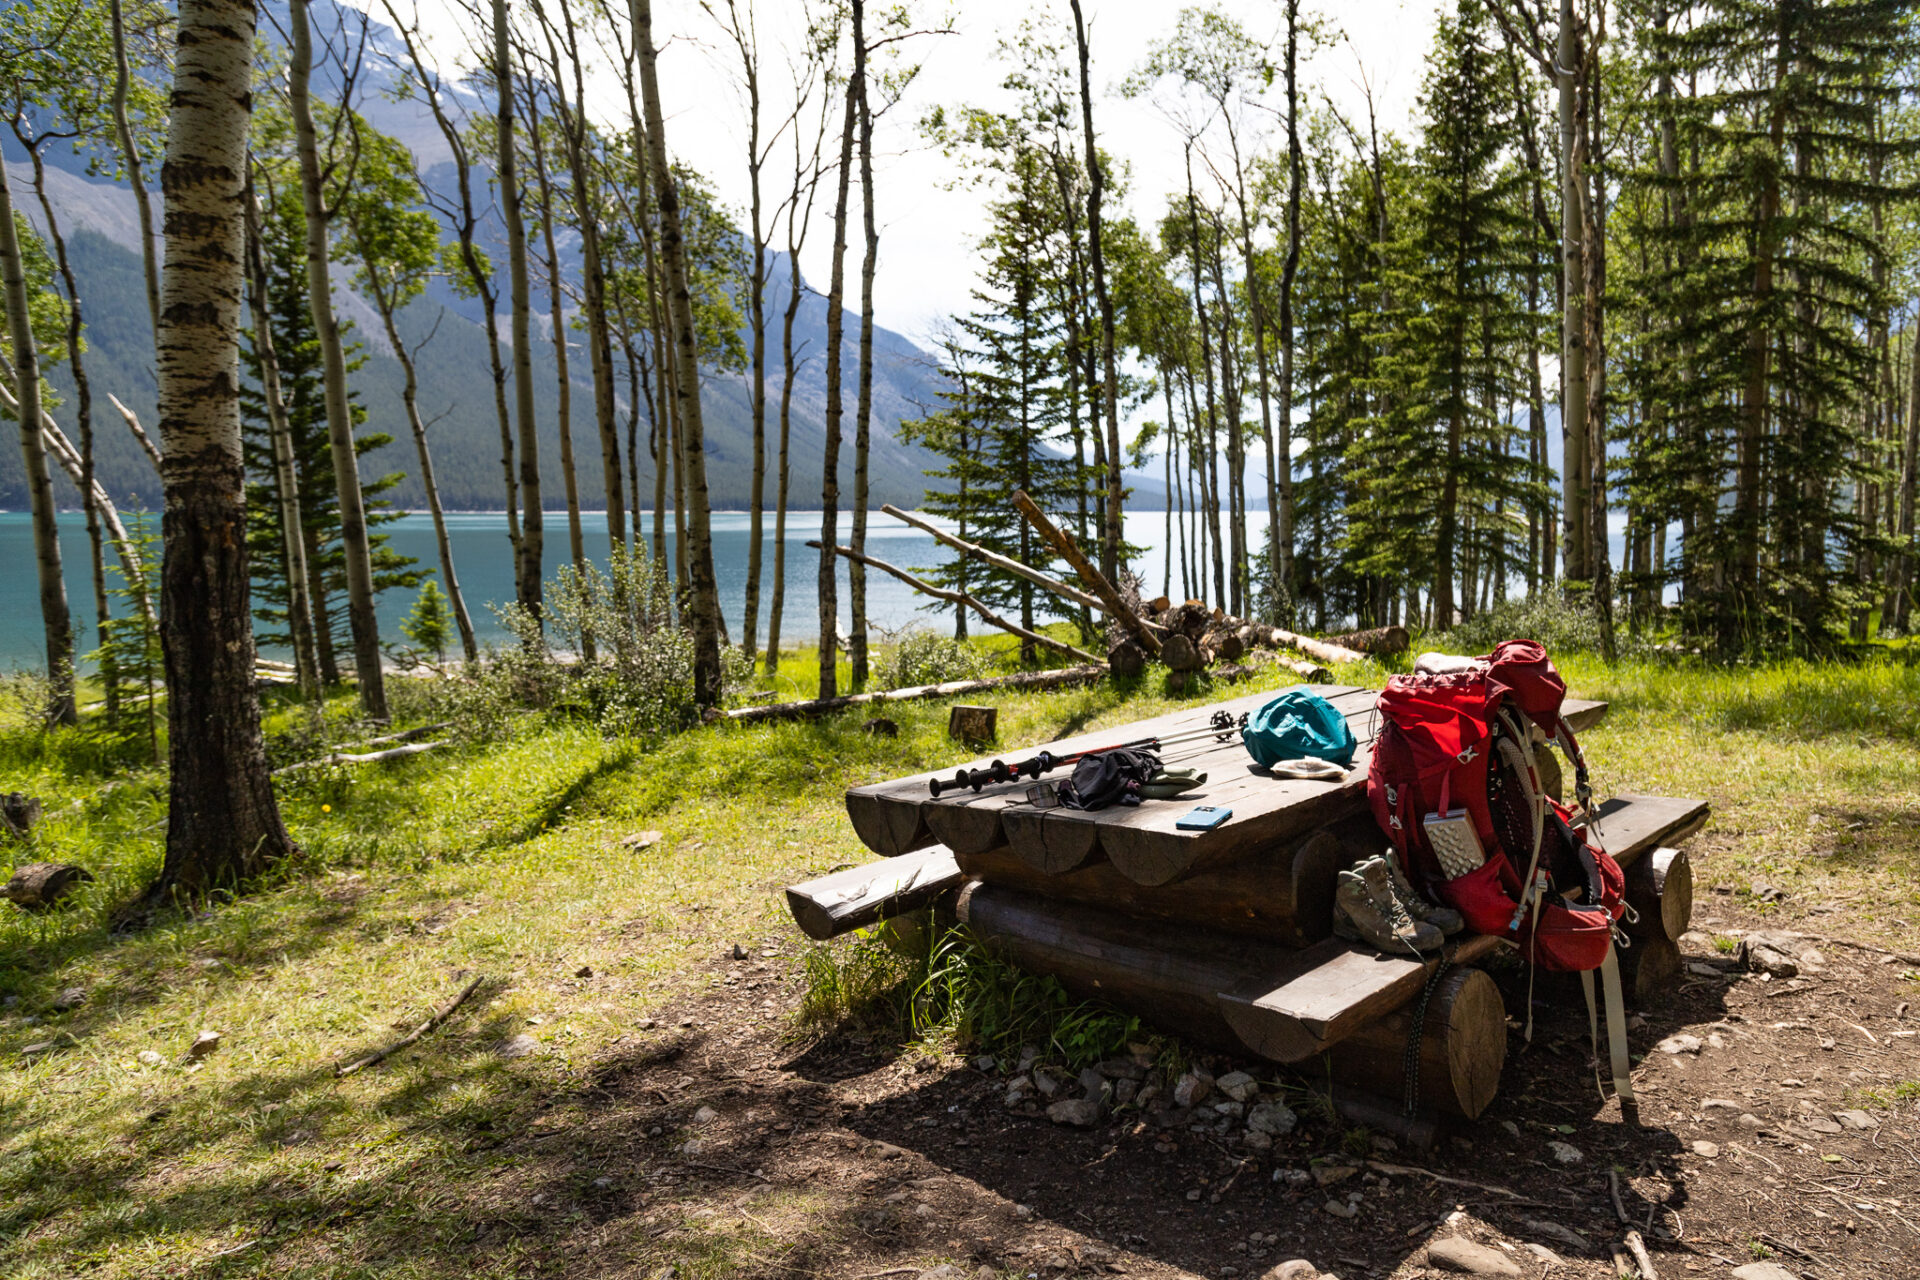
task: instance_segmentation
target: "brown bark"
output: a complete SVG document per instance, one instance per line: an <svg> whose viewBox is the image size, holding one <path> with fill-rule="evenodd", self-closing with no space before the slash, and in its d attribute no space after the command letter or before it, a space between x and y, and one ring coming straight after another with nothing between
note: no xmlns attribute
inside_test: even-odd
<svg viewBox="0 0 1920 1280"><path fill-rule="evenodd" d="M48 677L51 683L51 699L45 711L49 723L77 724L74 688L72 625L62 572L55 503L44 441L38 426L41 416L41 382L36 347L30 321L28 288L5 163L0 160L0 289L4 289L8 331L13 353L17 421L32 522Z"/></svg>
<svg viewBox="0 0 1920 1280"><path fill-rule="evenodd" d="M722 698L719 601L713 563L703 420L699 394L697 338L693 323L685 246L677 184L668 165L652 31L651 0L633 0L635 35L639 53L651 168L658 195L661 223L660 247L666 270L667 297L675 348L676 389L682 436L681 457L686 479L688 543L687 571L690 588L689 610L694 653L695 698L701 708L712 707Z"/></svg>
<svg viewBox="0 0 1920 1280"><path fill-rule="evenodd" d="M162 170L166 232L157 353L165 499L162 610L169 730L169 809L165 860L155 893L198 896L212 889L238 887L293 850L272 793L254 689L255 654L249 606L237 347L243 256L244 190L255 10L250 0L181 0L168 146Z"/></svg>
<svg viewBox="0 0 1920 1280"><path fill-rule="evenodd" d="M519 469L518 482L524 508L516 577L518 604L536 619L541 617L544 527L531 356L530 295L526 237L517 169L513 100L514 80L506 0L492 0L492 47L496 97L496 144L495 167L509 260L510 330Z"/></svg>
<svg viewBox="0 0 1920 1280"><path fill-rule="evenodd" d="M23 117L17 115L12 123L16 135L28 152L33 172L33 184L67 300L66 355L75 390L74 417L80 437L81 477L76 486L82 499L88 541L90 580L95 608L96 632L101 652L101 673L108 724L118 724L120 681L112 651L108 647L110 603L106 585L101 508L97 499L91 386L84 360L84 313L83 302L56 211L46 189L44 158L40 150L40 140L24 127Z"/></svg>
<svg viewBox="0 0 1920 1280"><path fill-rule="evenodd" d="M305 251L309 304L322 353L329 445L339 503L340 534L346 573L350 632L353 640L360 708L371 719L386 719L387 712L367 527L359 476L343 349L331 294L328 229L332 213L325 205L322 173L309 92L312 58L308 0L292 0L290 14L292 46L289 62L289 97L299 159L305 225Z"/></svg>

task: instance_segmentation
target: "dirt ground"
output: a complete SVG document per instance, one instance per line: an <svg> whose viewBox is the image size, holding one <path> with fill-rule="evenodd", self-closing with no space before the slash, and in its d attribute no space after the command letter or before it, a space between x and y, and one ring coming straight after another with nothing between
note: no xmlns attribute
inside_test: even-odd
<svg viewBox="0 0 1920 1280"><path fill-rule="evenodd" d="M1255 1277L1294 1257L1348 1280L1438 1276L1428 1246L1455 1234L1491 1246L1524 1276L1611 1277L1625 1218L1644 1235L1660 1276L1728 1277L1734 1267L1768 1260L1807 1280L1920 1277L1920 965L1911 958L1834 942L1843 918L1823 911L1756 914L1713 876L1704 840L1687 970L1667 999L1633 1019L1638 1125L1597 1095L1580 1002L1541 1010L1531 1046L1513 1029L1501 1096L1479 1121L1451 1125L1431 1150L1418 1153L1335 1121L1296 1094L1300 1128L1259 1152L1186 1110L1122 1110L1088 1131L1007 1108L1005 1076L848 1034L796 1046L785 1028L797 990L788 961L796 936L773 936L714 962L707 992L669 1009L624 1052L596 1061L555 1127L499 1139L502 1155L546 1177L535 1208L479 1227L572 1274L890 1277L1099 1275ZM1821 936L1801 976L1775 981L1741 970L1724 941L1761 927ZM1239 1065L1265 1080L1286 1078L1254 1063L1206 1059L1217 1073ZM1563 1164L1549 1143L1573 1147L1579 1159Z"/></svg>

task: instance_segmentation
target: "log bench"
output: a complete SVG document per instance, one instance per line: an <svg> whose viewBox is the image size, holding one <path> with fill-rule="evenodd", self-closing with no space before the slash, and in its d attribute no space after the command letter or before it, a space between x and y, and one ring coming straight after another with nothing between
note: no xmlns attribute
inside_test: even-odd
<svg viewBox="0 0 1920 1280"><path fill-rule="evenodd" d="M1312 686L1344 713L1360 745L1353 767L1339 783L1277 780L1252 764L1237 736L1170 748L1167 761L1209 772L1210 783L1178 800L1092 812L1037 808L1024 801L1029 779L932 796L926 783L954 776L948 769L849 790L846 803L857 832L883 859L787 889L789 906L807 936L824 939L945 898L975 938L1029 971L1053 976L1075 995L1102 1000L1197 1042L1289 1065L1321 1058L1334 1079L1394 1097L1404 1088L1412 1005L1441 961L1389 956L1329 937L1337 871L1386 847L1365 805L1365 776L1377 720L1372 689ZM1631 999L1642 1003L1661 991L1679 969L1678 937L1686 929L1692 901L1691 865L1675 845L1706 821L1706 802L1631 794L1599 806L1599 840L1626 869L1632 918L1621 960ZM1493 1099L1506 1049L1504 1011L1491 979L1475 966L1504 944L1472 935L1448 947L1449 969L1432 991L1421 1029L1417 1101L1428 1110L1474 1117ZM1049 744L1056 755L1202 727L1216 710L1252 711L1273 695L1261 693ZM1207 832L1178 831L1173 821L1196 803L1231 807L1230 822ZM1565 714L1578 732L1600 721L1606 704L1568 700Z"/></svg>

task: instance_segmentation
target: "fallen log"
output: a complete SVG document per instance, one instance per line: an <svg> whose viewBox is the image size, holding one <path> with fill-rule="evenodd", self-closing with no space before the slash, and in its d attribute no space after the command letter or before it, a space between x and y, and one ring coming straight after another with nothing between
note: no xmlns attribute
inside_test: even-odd
<svg viewBox="0 0 1920 1280"><path fill-rule="evenodd" d="M821 942L930 905L941 894L958 887L965 878L950 849L935 847L850 868L785 888L787 903L795 921L808 937Z"/></svg>
<svg viewBox="0 0 1920 1280"><path fill-rule="evenodd" d="M924 594L972 609L990 624L1030 642L1061 652L1087 663L1103 661L1092 653L1040 633L1032 631L1001 617L971 595L934 586L897 567L848 547L834 546L833 551L842 557L889 574ZM823 547L817 540L809 540L806 545L817 550Z"/></svg>
<svg viewBox="0 0 1920 1280"><path fill-rule="evenodd" d="M0 894L25 910L41 910L53 905L77 885L94 879L91 873L78 865L42 862L14 867L10 880L0 890Z"/></svg>
<svg viewBox="0 0 1920 1280"><path fill-rule="evenodd" d="M337 751L322 757L290 764L274 770L274 777L290 772L322 765L353 765L375 763L404 758L430 751L448 745L443 741L414 743L366 753L352 753Z"/></svg>
<svg viewBox="0 0 1920 1280"><path fill-rule="evenodd" d="M883 512L992 567L1016 574L1048 591L1088 608L1105 612L1107 607L1103 601L1020 562L953 535L890 504L882 506Z"/></svg>
<svg viewBox="0 0 1920 1280"><path fill-rule="evenodd" d="M1104 604L1107 613L1123 624L1149 652L1157 656L1160 651L1160 639L1124 600L1115 588L1086 558L1070 535L1056 527L1023 490L1016 489L1011 501L1034 528L1061 553L1082 580Z"/></svg>
<svg viewBox="0 0 1920 1280"><path fill-rule="evenodd" d="M1481 1114L1496 1095L1507 1049L1505 1011L1497 985L1485 971L1470 966L1451 969L1430 996L1419 1036L1418 1071L1413 1098L1420 1109L1473 1119ZM1388 1098L1405 1100L1413 1007L1411 1003L1364 1026L1324 1055L1328 1075L1342 1084L1364 1088Z"/></svg>
<svg viewBox="0 0 1920 1280"><path fill-rule="evenodd" d="M1278 628L1270 628L1269 633L1272 646L1292 648L1322 663L1335 664L1365 661L1366 655L1355 650L1333 642L1318 640Z"/></svg>
<svg viewBox="0 0 1920 1280"><path fill-rule="evenodd" d="M1339 839L1326 829L1294 844L1270 847L1232 867L1166 886L1148 887L1135 883L1106 862L1098 861L1054 875L1039 869L1007 846L953 855L960 870L995 886L1121 912L1144 919L1252 938L1291 947L1304 947L1325 938L1330 932L1336 873L1351 858Z"/></svg>
<svg viewBox="0 0 1920 1280"><path fill-rule="evenodd" d="M707 723L756 723L773 720L817 717L852 707L979 693L997 689L1034 688L1054 688L1077 683L1092 683L1106 674L1105 664L1099 664L927 685L819 700L771 704L708 712ZM858 830L863 819L850 792L847 806Z"/></svg>
<svg viewBox="0 0 1920 1280"><path fill-rule="evenodd" d="M1626 897L1639 919L1627 926L1629 933L1637 939L1654 933L1676 943L1689 926L1693 902L1693 881L1690 859L1684 850L1660 846L1628 868L1626 878Z"/></svg>
<svg viewBox="0 0 1920 1280"><path fill-rule="evenodd" d="M1306 683L1328 683L1332 677L1326 667L1307 660L1288 657L1284 655L1276 654L1275 661L1298 676Z"/></svg>
<svg viewBox="0 0 1920 1280"><path fill-rule="evenodd" d="M1055 977L1074 996L1101 1000L1192 1041L1233 1052L1242 1048L1221 1012L1217 994L1248 972L1281 964L1290 952L1237 937L1210 936L1188 928L1137 920L1121 914L974 881L960 892L958 918L980 944L1031 973Z"/></svg>
<svg viewBox="0 0 1920 1280"><path fill-rule="evenodd" d="M1404 652L1410 645L1409 633L1404 627L1393 625L1374 629L1350 632L1325 638L1325 643L1340 646L1367 654L1386 656Z"/></svg>

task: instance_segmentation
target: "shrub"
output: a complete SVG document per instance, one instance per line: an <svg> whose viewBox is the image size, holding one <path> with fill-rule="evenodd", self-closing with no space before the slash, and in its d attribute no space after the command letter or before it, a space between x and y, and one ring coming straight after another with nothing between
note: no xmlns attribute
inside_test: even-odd
<svg viewBox="0 0 1920 1280"><path fill-rule="evenodd" d="M985 654L970 644L923 628L907 631L880 660L875 671L876 682L883 688L894 689L980 678L989 673L990 664Z"/></svg>
<svg viewBox="0 0 1920 1280"><path fill-rule="evenodd" d="M1452 653L1476 655L1486 653L1503 640L1524 637L1538 641L1551 652L1597 652L1601 646L1601 628L1597 615L1586 601L1567 601L1554 589L1523 599L1505 601L1452 629L1429 638L1427 646Z"/></svg>

